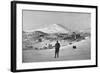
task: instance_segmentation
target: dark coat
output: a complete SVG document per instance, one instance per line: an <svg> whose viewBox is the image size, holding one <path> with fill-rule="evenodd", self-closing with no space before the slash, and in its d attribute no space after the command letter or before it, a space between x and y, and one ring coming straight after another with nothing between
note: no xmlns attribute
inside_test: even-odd
<svg viewBox="0 0 100 73"><path fill-rule="evenodd" d="M60 43L56 43L55 46L55 51L58 52L60 47Z"/></svg>

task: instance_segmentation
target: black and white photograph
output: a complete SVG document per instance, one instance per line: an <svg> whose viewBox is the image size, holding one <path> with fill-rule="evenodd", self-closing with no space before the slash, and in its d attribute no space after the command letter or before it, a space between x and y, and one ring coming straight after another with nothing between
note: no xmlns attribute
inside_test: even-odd
<svg viewBox="0 0 100 73"><path fill-rule="evenodd" d="M32 62L38 62L53 61L57 61L80 60L86 60L91 59L91 15L90 13L66 12L59 12L41 11L23 10L23 19L22 41L22 59L23 63Z"/></svg>
<svg viewBox="0 0 100 73"><path fill-rule="evenodd" d="M52 3L32 2L28 2L12 1L11 6L11 31L11 44L11 68L12 72L25 71L31 71L46 70L61 69L78 68L93 67L97 67L97 6L82 5L62 4Z"/></svg>

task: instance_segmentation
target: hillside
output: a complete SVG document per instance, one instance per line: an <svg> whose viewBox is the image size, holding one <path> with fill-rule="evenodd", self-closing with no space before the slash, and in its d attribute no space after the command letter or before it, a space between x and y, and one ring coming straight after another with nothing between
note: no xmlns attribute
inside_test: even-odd
<svg viewBox="0 0 100 73"><path fill-rule="evenodd" d="M37 50L48 49L53 49L54 46L56 41L58 40L60 42L61 46L67 46L67 45L76 41L80 41L84 39L86 38L84 37L90 37L90 33L84 32L83 31L79 32L69 32L71 31L67 29L59 24L53 24L48 27L44 27L46 28L38 29L29 31L25 31L21 32L23 33L23 48L24 50L33 49Z"/></svg>

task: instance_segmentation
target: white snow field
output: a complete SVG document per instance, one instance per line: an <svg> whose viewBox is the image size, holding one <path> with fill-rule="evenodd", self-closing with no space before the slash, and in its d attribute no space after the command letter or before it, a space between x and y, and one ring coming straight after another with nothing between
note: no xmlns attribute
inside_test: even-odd
<svg viewBox="0 0 100 73"><path fill-rule="evenodd" d="M27 50L23 50L22 53L22 59L23 63L34 62L45 62L50 61L48 62L53 61L63 61L67 60L65 61L70 60L84 60L91 59L91 42L90 38L88 38L83 40L82 40L78 42L74 42L73 44L65 46L62 47L61 45L60 49L59 58L54 58L55 52L55 50L53 49L39 50L33 50L35 49ZM75 49L73 49L73 45L76 45L77 48Z"/></svg>

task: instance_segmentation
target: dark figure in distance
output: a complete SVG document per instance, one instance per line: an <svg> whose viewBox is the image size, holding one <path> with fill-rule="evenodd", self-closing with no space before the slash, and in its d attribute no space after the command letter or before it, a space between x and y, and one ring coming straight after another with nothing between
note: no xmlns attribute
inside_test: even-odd
<svg viewBox="0 0 100 73"><path fill-rule="evenodd" d="M58 59L59 55L60 43L57 41L55 45L55 59L57 57Z"/></svg>

